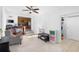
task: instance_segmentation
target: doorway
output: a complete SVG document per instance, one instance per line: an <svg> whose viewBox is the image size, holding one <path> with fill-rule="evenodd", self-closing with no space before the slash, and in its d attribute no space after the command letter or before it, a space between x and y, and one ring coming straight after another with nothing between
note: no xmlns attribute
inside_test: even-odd
<svg viewBox="0 0 79 59"><path fill-rule="evenodd" d="M25 27L25 30L31 30L31 18L24 17L20 17L19 15L18 20L18 26L23 27Z"/></svg>

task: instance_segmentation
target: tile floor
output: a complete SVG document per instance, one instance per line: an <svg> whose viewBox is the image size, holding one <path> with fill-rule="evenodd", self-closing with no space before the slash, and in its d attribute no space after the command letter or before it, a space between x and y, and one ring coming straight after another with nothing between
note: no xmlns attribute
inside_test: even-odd
<svg viewBox="0 0 79 59"><path fill-rule="evenodd" d="M29 36L30 35L24 35L23 37L22 44L20 45L16 45L10 46L11 53L12 52L79 52L79 41L70 40L66 39L68 40L64 40L60 43L52 44L54 43L49 42L45 43L45 42L37 38L37 35L33 35Z"/></svg>

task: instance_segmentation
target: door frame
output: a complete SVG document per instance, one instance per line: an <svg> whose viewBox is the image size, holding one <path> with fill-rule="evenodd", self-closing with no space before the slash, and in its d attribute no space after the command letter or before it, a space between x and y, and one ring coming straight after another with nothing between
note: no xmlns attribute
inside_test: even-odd
<svg viewBox="0 0 79 59"><path fill-rule="evenodd" d="M18 27L19 25L19 18L25 18L30 19L30 25L31 23L30 30L33 28L31 27L32 25L32 21L30 17L28 17L18 16Z"/></svg>

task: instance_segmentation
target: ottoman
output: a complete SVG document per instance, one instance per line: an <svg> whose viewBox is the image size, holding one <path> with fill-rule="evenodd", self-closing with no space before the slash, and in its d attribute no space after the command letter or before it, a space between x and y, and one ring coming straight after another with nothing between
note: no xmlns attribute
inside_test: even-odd
<svg viewBox="0 0 79 59"><path fill-rule="evenodd" d="M50 41L49 40L49 34L45 33L39 33L38 36L38 38L46 42Z"/></svg>

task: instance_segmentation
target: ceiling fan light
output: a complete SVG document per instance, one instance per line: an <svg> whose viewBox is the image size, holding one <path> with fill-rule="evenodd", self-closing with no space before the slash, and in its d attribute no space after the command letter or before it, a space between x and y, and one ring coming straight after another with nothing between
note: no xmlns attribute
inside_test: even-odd
<svg viewBox="0 0 79 59"><path fill-rule="evenodd" d="M28 12L31 14L33 12Z"/></svg>

